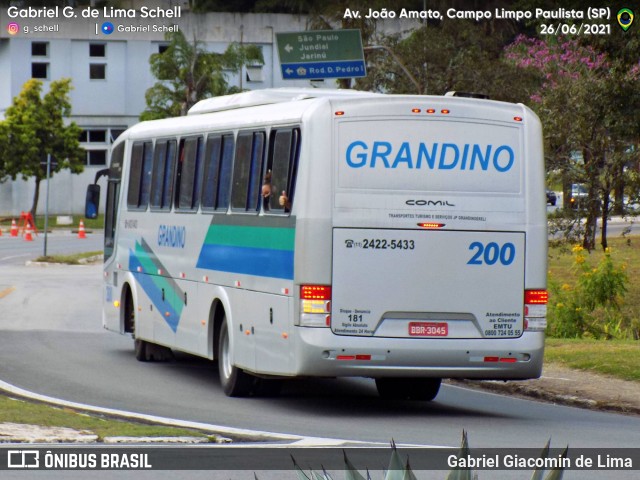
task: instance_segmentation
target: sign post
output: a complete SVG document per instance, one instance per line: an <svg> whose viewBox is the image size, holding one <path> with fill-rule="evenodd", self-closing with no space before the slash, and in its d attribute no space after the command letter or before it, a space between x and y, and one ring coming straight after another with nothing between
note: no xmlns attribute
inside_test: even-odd
<svg viewBox="0 0 640 480"><path fill-rule="evenodd" d="M347 30L328 30L282 33L277 33L276 38L283 79L314 79L366 77L366 70L360 30L355 29Z"/></svg>

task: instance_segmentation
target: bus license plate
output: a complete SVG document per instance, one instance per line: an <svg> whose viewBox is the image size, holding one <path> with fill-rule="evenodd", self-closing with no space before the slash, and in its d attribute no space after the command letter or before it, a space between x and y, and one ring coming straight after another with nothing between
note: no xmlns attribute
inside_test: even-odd
<svg viewBox="0 0 640 480"><path fill-rule="evenodd" d="M439 337L448 336L448 324L443 322L410 322L408 328L408 332L410 336Z"/></svg>

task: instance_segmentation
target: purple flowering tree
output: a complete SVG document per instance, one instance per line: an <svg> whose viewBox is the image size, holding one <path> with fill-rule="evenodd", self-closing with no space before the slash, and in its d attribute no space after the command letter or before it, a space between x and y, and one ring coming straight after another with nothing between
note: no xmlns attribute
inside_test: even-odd
<svg viewBox="0 0 640 480"><path fill-rule="evenodd" d="M601 242L603 248L607 248L606 225L609 213L609 197L624 164L629 161L629 143L634 134L627 116L621 110L621 101L629 95L637 96L637 91L640 68L637 64L629 69L589 45L582 44L577 39L555 38L543 40L521 36L505 49L505 58L520 68L537 72L540 80L539 88L531 96L531 104L541 118L544 127L548 170L560 172L567 202L570 183L584 183L589 195L583 206L586 222L582 239L583 247L588 250L594 249L597 219L601 212L603 227Z"/></svg>

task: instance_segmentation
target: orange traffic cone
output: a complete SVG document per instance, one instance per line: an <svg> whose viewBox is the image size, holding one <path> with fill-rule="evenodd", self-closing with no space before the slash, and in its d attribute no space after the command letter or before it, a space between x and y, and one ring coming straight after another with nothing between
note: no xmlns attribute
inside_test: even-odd
<svg viewBox="0 0 640 480"><path fill-rule="evenodd" d="M15 219L13 219L10 231L10 236L15 237L19 236L18 235L18 228Z"/></svg>
<svg viewBox="0 0 640 480"><path fill-rule="evenodd" d="M31 229L31 225L28 223L26 227L24 238L25 241L33 241L32 233Z"/></svg>
<svg viewBox="0 0 640 480"><path fill-rule="evenodd" d="M82 220L80 220L78 232L78 237L76 238L82 239L86 239L86 234L84 224Z"/></svg>

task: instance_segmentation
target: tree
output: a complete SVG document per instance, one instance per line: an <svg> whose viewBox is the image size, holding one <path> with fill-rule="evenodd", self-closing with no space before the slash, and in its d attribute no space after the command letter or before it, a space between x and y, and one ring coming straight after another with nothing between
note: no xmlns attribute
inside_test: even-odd
<svg viewBox="0 0 640 480"><path fill-rule="evenodd" d="M30 212L35 217L39 197L40 183L46 176L46 160L48 154L57 161L51 166L51 175L63 169L68 169L73 173L79 173L83 171L86 152L79 147L79 136L82 130L73 122L65 126L64 117L68 117L72 111L68 95L71 88L71 79L63 79L51 82L47 93L42 97L42 82L33 78L25 83L19 95L13 99L12 105L6 109L5 119L0 125L0 166L0 172L14 180L20 175L25 180L31 177L35 178L35 191Z"/></svg>
<svg viewBox="0 0 640 480"><path fill-rule="evenodd" d="M246 64L264 64L262 53L257 45L240 45L233 42L223 54L206 51L201 42L194 40L191 44L181 32L170 33L165 37L170 43L165 52L153 54L150 59L151 72L159 81L146 92L147 109L140 115L141 121L186 115L189 108L202 99L235 92L239 90L228 86L225 71L237 72Z"/></svg>
<svg viewBox="0 0 640 480"><path fill-rule="evenodd" d="M399 62L379 50L371 51L367 57L369 77L357 80L357 85L361 88L394 93L424 93L440 95L452 90L487 94L490 98L507 101L523 101L525 94L524 86L531 80L511 65L505 65L501 58L504 45L508 43L513 31L510 24L506 22L498 34L495 29L488 29L487 25L471 21L457 20L453 22L433 22L424 25L403 38L398 35L380 38L380 43L391 49L410 73L411 77L403 72ZM515 74L518 73L518 81L514 83Z"/></svg>
<svg viewBox="0 0 640 480"><path fill-rule="evenodd" d="M591 251L595 246L596 222L601 211L603 226L601 244L603 248L607 247L606 228L609 212L609 197L624 169L624 164L629 158L624 147L636 134L637 122L630 122L628 111L634 109L624 108L625 101L632 104L638 104L637 94L633 93L638 81L637 68L629 69L619 61L609 59L606 54L576 40L558 39L540 40L521 36L507 50L507 57L519 67L537 71L543 80L541 87L531 98L534 103L534 107L545 125L545 136L549 158L548 167L561 172L565 192L571 183L585 183L588 193L586 208L586 221L583 238L583 247Z"/></svg>

